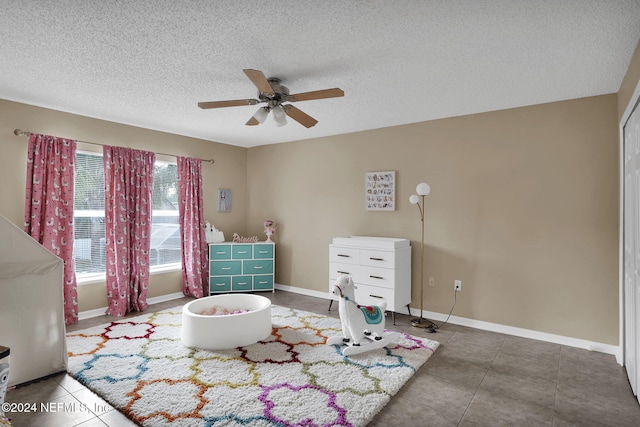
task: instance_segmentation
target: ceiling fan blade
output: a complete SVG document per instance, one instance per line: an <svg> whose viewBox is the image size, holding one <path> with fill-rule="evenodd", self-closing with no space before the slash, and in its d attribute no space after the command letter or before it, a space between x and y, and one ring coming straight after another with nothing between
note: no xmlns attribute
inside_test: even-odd
<svg viewBox="0 0 640 427"><path fill-rule="evenodd" d="M246 123L247 126L255 126L260 124L261 123L252 116Z"/></svg>
<svg viewBox="0 0 640 427"><path fill-rule="evenodd" d="M328 98L339 97L344 96L344 91L339 88L333 88L329 89L307 92L294 94L286 96L286 100L291 102L311 100Z"/></svg>
<svg viewBox="0 0 640 427"><path fill-rule="evenodd" d="M312 117L308 115L299 109L291 105L282 105L283 109L287 115L301 124L307 128L312 127L318 123L318 121Z"/></svg>
<svg viewBox="0 0 640 427"><path fill-rule="evenodd" d="M219 108L239 106L250 105L256 105L261 101L254 99L243 99L241 100L214 101L208 102L199 102L198 106L203 109Z"/></svg>
<svg viewBox="0 0 640 427"><path fill-rule="evenodd" d="M258 89L260 93L270 96L275 96L275 92L270 84L268 80L262 72L258 70L248 69L244 69L243 72L245 73Z"/></svg>

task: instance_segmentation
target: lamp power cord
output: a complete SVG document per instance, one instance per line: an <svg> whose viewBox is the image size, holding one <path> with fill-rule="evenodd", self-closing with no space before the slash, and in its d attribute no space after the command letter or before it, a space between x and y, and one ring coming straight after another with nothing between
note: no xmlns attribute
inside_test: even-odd
<svg viewBox="0 0 640 427"><path fill-rule="evenodd" d="M454 309L457 302L457 293L458 291L454 289L454 301L452 306L445 321L439 325L434 322L435 321L429 321L434 325L425 329L430 333L436 333L438 329L439 329L446 324L447 324Z"/></svg>

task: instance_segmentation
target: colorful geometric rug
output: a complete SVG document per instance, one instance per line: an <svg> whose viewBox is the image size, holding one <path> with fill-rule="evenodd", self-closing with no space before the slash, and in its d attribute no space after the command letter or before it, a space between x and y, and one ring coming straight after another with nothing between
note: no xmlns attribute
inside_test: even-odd
<svg viewBox="0 0 640 427"><path fill-rule="evenodd" d="M401 387L436 350L439 343L427 339L404 334L393 344L381 349L349 357L343 356L337 346L325 344L327 338L341 333L340 319L278 306L272 306L273 333L270 337L255 344L230 350L206 351L184 346L181 341L181 307L125 319L68 334L69 374L137 423L144 426L364 426L375 416Z"/></svg>

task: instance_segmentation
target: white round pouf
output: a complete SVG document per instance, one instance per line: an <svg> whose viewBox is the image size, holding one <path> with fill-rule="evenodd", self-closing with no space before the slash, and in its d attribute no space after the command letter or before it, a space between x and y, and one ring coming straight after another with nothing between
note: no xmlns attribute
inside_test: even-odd
<svg viewBox="0 0 640 427"><path fill-rule="evenodd" d="M271 301L266 297L250 294L225 294L206 297L195 300L185 305L182 311L182 324L181 339L184 345L209 350L215 350L230 349L255 343L268 337L272 333L271 312ZM225 315L203 315L199 313L217 306L226 308L230 310L250 310L242 313Z"/></svg>

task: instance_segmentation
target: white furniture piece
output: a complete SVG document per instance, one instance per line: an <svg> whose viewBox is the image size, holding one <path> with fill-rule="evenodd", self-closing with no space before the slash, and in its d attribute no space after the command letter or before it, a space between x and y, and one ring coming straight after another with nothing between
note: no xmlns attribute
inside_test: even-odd
<svg viewBox="0 0 640 427"><path fill-rule="evenodd" d="M210 294L234 292L244 292L274 290L275 252L275 244L266 242L248 243L234 243L227 242L221 243L209 244L209 259L210 263L209 284Z"/></svg>
<svg viewBox="0 0 640 427"><path fill-rule="evenodd" d="M271 301L263 296L248 294L229 294L211 296L195 300L186 304L182 311L182 321L181 340L185 346L211 350L231 349L252 344L269 337L272 332L271 311ZM233 311L237 310L243 312L227 315L209 315L200 313L210 311L213 307L224 308Z"/></svg>
<svg viewBox="0 0 640 427"><path fill-rule="evenodd" d="M8 386L16 385L47 376L54 373L66 371L68 361L64 313L63 278L63 261L54 255L7 219L0 214L0 295L0 345L11 348L9 359L10 369Z"/></svg>
<svg viewBox="0 0 640 427"><path fill-rule="evenodd" d="M410 315L409 305L411 301L411 248L409 240L405 239L378 237L353 236L349 237L335 237L329 247L329 294L331 298L329 311L333 302L337 297L330 292L337 277L341 274L347 274L351 276L356 286L355 297L357 303L365 305L379 305L381 300L387 301L387 310L392 311L395 319L395 313L406 307Z"/></svg>

